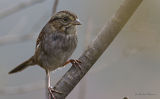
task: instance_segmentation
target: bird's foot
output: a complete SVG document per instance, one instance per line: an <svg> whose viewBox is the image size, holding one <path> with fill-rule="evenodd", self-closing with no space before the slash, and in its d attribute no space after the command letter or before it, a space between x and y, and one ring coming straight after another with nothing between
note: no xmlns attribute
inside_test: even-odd
<svg viewBox="0 0 160 99"><path fill-rule="evenodd" d="M72 65L75 66L76 66L81 70L82 70L80 66L81 62L82 61L72 59L70 60Z"/></svg>
<svg viewBox="0 0 160 99"><path fill-rule="evenodd" d="M73 59L71 59L67 61L63 66L64 66L70 63L74 66L76 66L81 70L82 70L80 66L80 63L83 63L81 61Z"/></svg>
<svg viewBox="0 0 160 99"><path fill-rule="evenodd" d="M63 93L56 90L52 87L48 87L49 97L49 99L51 99L51 97L54 99L55 99L54 93L62 94Z"/></svg>

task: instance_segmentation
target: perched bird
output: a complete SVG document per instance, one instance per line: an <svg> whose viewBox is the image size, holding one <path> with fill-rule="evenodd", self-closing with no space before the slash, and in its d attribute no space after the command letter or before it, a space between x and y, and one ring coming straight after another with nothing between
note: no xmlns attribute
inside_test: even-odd
<svg viewBox="0 0 160 99"><path fill-rule="evenodd" d="M74 65L81 63L80 61L72 59L68 61L67 61L74 51L77 45L77 38L76 25L80 25L81 24L77 16L74 14L68 11L62 11L58 12L54 15L51 18L48 22L43 28L38 37L36 44L35 52L33 56L26 61L19 65L8 73L10 74L15 73L21 71L30 66L37 65L38 65L44 69L46 70L46 74L48 79L48 90L51 96L52 95L54 98L53 93L54 89L51 87L50 82L50 72L69 63L71 63Z"/></svg>

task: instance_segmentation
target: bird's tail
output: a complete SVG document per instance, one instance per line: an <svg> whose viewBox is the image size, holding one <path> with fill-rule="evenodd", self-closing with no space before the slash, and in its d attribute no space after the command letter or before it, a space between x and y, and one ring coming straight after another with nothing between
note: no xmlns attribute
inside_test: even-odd
<svg viewBox="0 0 160 99"><path fill-rule="evenodd" d="M26 61L22 63L8 73L10 74L22 71L23 70L29 66L34 65L36 64L34 60L33 56Z"/></svg>

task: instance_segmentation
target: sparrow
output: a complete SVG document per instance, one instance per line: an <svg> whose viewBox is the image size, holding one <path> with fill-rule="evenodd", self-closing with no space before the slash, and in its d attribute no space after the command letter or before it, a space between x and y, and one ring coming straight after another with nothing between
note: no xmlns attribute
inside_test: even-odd
<svg viewBox="0 0 160 99"><path fill-rule="evenodd" d="M79 63L82 63L78 60L76 60L72 59L68 60L74 51L77 45L78 40L77 39L77 35L76 26L81 24L77 16L73 13L69 11L59 11L52 16L48 22L43 28L40 33L37 39L34 55L24 62L19 65L15 68L9 72L9 74L13 74L14 73L19 72L30 66L38 65L39 66L43 68L46 72L47 79L48 85L48 91L50 95L54 98L53 92L56 92L52 87L50 83L50 72L60 67L62 67L69 63L70 63L73 65L78 65L79 68Z"/></svg>

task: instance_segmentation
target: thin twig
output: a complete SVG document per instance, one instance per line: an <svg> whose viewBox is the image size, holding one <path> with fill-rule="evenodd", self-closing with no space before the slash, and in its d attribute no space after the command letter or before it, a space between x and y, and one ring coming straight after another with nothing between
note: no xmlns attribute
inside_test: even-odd
<svg viewBox="0 0 160 99"><path fill-rule="evenodd" d="M78 83L89 70L102 54L105 50L110 44L116 36L121 30L127 22L137 8L140 4L143 1L141 0L125 0L117 11L113 16L109 22L105 24L103 29L101 29L101 30L94 41L89 45L87 50L85 50L83 54L80 56L79 60L82 62L81 67L81 71L73 66L69 69L65 75L61 78L55 86L54 89L59 91L63 93L63 94L54 93L56 99L65 99L65 98L72 90Z"/></svg>
<svg viewBox="0 0 160 99"><path fill-rule="evenodd" d="M55 0L53 5L52 14L56 13L58 4L59 2L59 0Z"/></svg>
<svg viewBox="0 0 160 99"><path fill-rule="evenodd" d="M27 2L23 2L19 4L14 7L9 9L2 12L0 12L0 19L2 19L17 12L29 7L34 5L40 3L44 2L46 0L31 0Z"/></svg>

